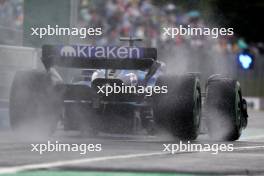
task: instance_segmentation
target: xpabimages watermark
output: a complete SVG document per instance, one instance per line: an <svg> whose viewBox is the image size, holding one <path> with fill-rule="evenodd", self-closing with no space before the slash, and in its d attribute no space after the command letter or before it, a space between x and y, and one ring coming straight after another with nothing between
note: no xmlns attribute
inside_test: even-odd
<svg viewBox="0 0 264 176"><path fill-rule="evenodd" d="M213 38L217 38L220 36L233 36L234 34L234 29L232 28L217 28L199 27L192 27L189 25L186 27L181 25L178 27L164 27L163 30L163 36L165 37L169 37L174 38L179 35L182 36L210 36Z"/></svg>
<svg viewBox="0 0 264 176"><path fill-rule="evenodd" d="M98 152L102 151L102 145L100 144L71 144L61 143L58 141L53 142L49 141L47 143L35 144L31 144L31 151L39 153L41 155L47 152L78 152L82 155L86 154L89 152Z"/></svg>
<svg viewBox="0 0 264 176"><path fill-rule="evenodd" d="M46 36L80 36L80 38L85 38L88 36L98 36L102 35L102 29L101 27L93 28L92 27L88 28L81 28L71 27L73 28L65 27L60 27L57 25L53 26L49 25L46 26L48 27L31 27L31 34L32 36L36 36L40 38L42 38Z"/></svg>
<svg viewBox="0 0 264 176"><path fill-rule="evenodd" d="M118 85L115 83L112 85L108 85L108 84L100 86L97 86L98 90L97 91L98 94L105 94L103 95L108 96L111 94L144 94L147 96L152 96L154 92L154 94L160 94L160 93L164 94L168 93L168 89L167 86L145 86L140 86L126 85L125 86L123 82L122 85Z"/></svg>
<svg viewBox="0 0 264 176"><path fill-rule="evenodd" d="M173 154L180 152L210 152L213 154L217 154L220 152L231 152L235 149L234 148L233 144L207 144L191 143L189 140L187 143L183 143L181 140L180 143L174 144L163 144L163 151L166 152Z"/></svg>

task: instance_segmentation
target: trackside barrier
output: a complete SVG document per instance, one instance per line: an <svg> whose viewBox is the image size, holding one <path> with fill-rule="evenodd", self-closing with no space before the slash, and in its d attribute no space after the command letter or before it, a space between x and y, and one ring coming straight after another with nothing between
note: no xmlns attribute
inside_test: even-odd
<svg viewBox="0 0 264 176"><path fill-rule="evenodd" d="M264 100L263 98L255 97L245 97L246 101L247 101L248 109L257 110L263 110L264 108Z"/></svg>

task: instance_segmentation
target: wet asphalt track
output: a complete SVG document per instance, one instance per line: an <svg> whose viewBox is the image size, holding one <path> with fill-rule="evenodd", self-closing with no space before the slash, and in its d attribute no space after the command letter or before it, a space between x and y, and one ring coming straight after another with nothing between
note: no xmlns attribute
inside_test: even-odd
<svg viewBox="0 0 264 176"><path fill-rule="evenodd" d="M171 154L163 151L163 143L179 143L167 135L161 133L158 137L142 136L135 136L113 135L109 136L103 135L96 139L81 136L75 132L69 132L57 131L55 135L49 139L43 139L39 140L15 136L7 129L0 129L0 174L34 169L67 170L125 170L148 171L171 171L179 173L183 172L192 173L212 174L245 175L264 175L264 112L249 111L250 116L248 128L244 132L240 140L233 143L235 148L233 152L221 152L215 155L210 152L187 152ZM90 152L85 155L80 155L79 152L55 152L40 154L36 152L31 152L31 143L47 143L47 140L58 141L61 143L85 143L102 144L102 152ZM195 143L213 143L208 140L206 135L201 135ZM6 113L6 109L0 109L0 117L2 120Z"/></svg>

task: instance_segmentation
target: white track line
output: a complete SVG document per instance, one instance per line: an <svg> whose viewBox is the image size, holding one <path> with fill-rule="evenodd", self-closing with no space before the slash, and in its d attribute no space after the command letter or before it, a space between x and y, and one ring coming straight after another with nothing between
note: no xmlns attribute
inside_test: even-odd
<svg viewBox="0 0 264 176"><path fill-rule="evenodd" d="M254 135L256 136L252 136L242 137L241 136L240 141L247 140L261 139L264 139L264 135Z"/></svg>
<svg viewBox="0 0 264 176"><path fill-rule="evenodd" d="M79 164L88 163L94 162L111 160L126 159L130 159L144 157L156 156L174 154L172 154L168 152L157 152L153 153L134 154L122 155L110 156L102 157L88 158L82 159L70 160L53 162L38 164L34 164L18 166L2 168L0 168L0 174L10 174L19 172L23 171L32 170L44 169L58 167L69 165L75 165ZM234 147L234 150L245 150L264 149L264 146L244 146L240 147ZM188 151L190 152L185 151L187 152L176 152L179 153L197 153L199 152L194 152Z"/></svg>
<svg viewBox="0 0 264 176"><path fill-rule="evenodd" d="M234 150L245 150L258 149L264 149L264 146L243 146L241 147L234 147Z"/></svg>
<svg viewBox="0 0 264 176"><path fill-rule="evenodd" d="M12 167L2 168L0 168L0 174L7 174L14 173L22 171L31 170L44 169L48 168L59 167L67 165L72 165L86 163L101 161L113 160L122 159L127 159L143 157L155 156L162 155L166 155L170 153L166 152L155 152L157 153L152 153L136 154L120 155L112 156L100 157L81 159L72 160L62 161L52 162L48 163L36 164L25 165Z"/></svg>

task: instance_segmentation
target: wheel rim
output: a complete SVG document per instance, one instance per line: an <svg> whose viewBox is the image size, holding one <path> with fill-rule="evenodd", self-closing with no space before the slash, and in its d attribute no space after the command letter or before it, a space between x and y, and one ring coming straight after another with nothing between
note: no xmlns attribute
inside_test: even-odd
<svg viewBox="0 0 264 176"><path fill-rule="evenodd" d="M194 124L196 128L199 128L200 121L201 111L201 98L199 89L196 89L194 104L193 115L194 113Z"/></svg>
<svg viewBox="0 0 264 176"><path fill-rule="evenodd" d="M242 104L241 106L241 100L239 91L236 91L236 108L235 106L236 110L236 124L239 132L241 132L241 112L242 114L241 108Z"/></svg>

